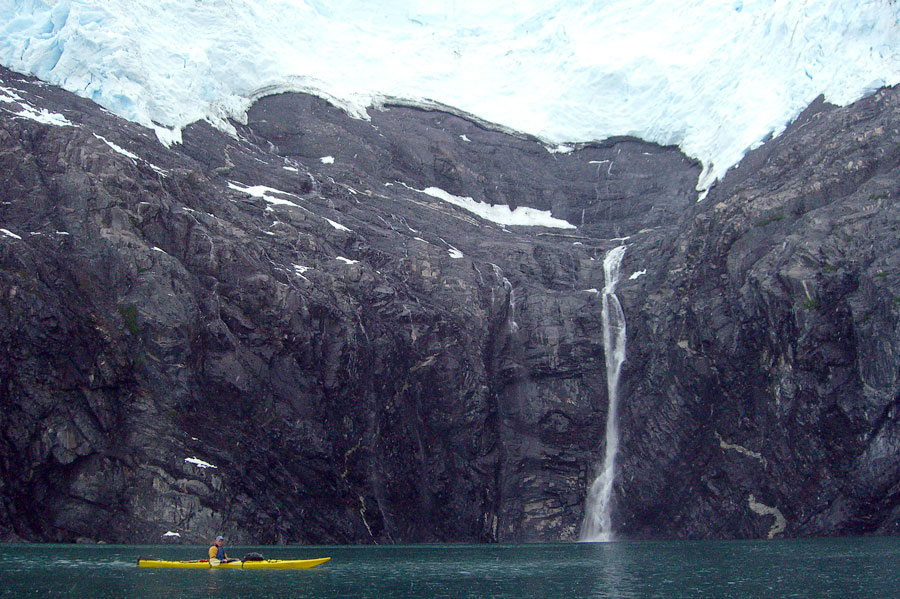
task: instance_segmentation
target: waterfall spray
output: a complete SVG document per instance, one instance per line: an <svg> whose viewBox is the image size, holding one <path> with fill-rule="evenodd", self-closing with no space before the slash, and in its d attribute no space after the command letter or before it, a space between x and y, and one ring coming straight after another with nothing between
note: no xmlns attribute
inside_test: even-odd
<svg viewBox="0 0 900 599"><path fill-rule="evenodd" d="M602 323L609 403L605 434L605 452L601 471L592 484L586 502L586 508L580 536L580 541L598 541L603 542L612 540L611 509L611 501L615 470L615 462L619 441L619 434L617 422L618 387L619 378L626 351L626 323L621 305L615 293L620 274L620 266L626 249L624 245L610 250L603 260L605 283L602 296Z"/></svg>

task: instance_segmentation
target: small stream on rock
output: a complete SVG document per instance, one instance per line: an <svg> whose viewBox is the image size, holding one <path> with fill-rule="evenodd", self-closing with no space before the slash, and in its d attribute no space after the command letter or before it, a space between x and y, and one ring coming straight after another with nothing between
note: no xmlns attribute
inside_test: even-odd
<svg viewBox="0 0 900 599"><path fill-rule="evenodd" d="M581 530L580 541L604 542L612 540L613 535L611 520L611 501L615 472L615 463L619 442L619 434L617 422L618 384L622 366L626 355L626 323L623 310L615 292L620 276L620 267L627 246L623 245L610 250L604 258L604 274L605 282L602 294L602 323L608 394L609 401L605 435L605 451L601 471L592 484L586 502L585 515Z"/></svg>
<svg viewBox="0 0 900 599"><path fill-rule="evenodd" d="M519 326L516 320L516 303L515 292L512 284L509 279L505 276L502 269L498 265L491 263L495 276L502 284L507 293L509 310L507 319L510 331L515 334L518 330ZM492 298L492 305L494 300Z"/></svg>

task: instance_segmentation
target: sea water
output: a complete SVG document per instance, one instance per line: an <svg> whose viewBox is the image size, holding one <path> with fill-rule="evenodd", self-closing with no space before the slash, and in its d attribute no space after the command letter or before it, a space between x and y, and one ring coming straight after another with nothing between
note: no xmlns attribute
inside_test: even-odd
<svg viewBox="0 0 900 599"><path fill-rule="evenodd" d="M283 598L455 598L736 598L900 598L900 540L893 537L756 541L690 541L532 544L516 545L459 545L280 547L228 547L232 557L254 550L269 558L308 558L331 555L332 561L311 570L189 570L137 568L137 558L188 559L203 557L207 547L0 544L0 597L80 598L195 599L203 597L268 599Z"/></svg>

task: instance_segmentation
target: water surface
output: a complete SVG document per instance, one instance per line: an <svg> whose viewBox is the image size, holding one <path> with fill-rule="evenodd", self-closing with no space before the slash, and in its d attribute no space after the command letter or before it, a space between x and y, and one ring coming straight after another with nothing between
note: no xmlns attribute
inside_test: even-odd
<svg viewBox="0 0 900 599"><path fill-rule="evenodd" d="M348 599L435 598L666 598L876 598L900 597L900 538L856 538L760 541L622 542L596 544L496 545L429 545L372 547L228 547L233 557L255 550L270 558L299 559L331 555L333 561L311 570L277 571L145 569L136 567L138 556L166 559L193 559L203 557L207 547L162 546L0 545L0 597L80 598L195 599L202 597L270 599L328 597Z"/></svg>

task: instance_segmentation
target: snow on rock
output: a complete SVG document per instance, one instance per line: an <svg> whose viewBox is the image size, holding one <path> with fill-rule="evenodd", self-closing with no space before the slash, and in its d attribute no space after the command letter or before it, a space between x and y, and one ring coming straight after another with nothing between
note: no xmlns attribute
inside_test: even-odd
<svg viewBox="0 0 900 599"><path fill-rule="evenodd" d="M76 125L67 120L64 115L57 113L52 113L45 109L37 109L26 103L20 103L21 110L13 113L16 116L49 125L63 127Z"/></svg>
<svg viewBox="0 0 900 599"><path fill-rule="evenodd" d="M170 128L158 126L153 122L150 126L155 132L159 141L168 148L175 144L179 144L183 142L182 135L182 127L177 126ZM233 127L229 126L221 126L221 128L227 130L225 131L233 132Z"/></svg>
<svg viewBox="0 0 900 599"><path fill-rule="evenodd" d="M185 462L193 465L201 469L215 469L218 467L195 457L184 458Z"/></svg>
<svg viewBox="0 0 900 599"><path fill-rule="evenodd" d="M0 109L11 113L15 116L32 120L45 124L56 126L77 126L67 120L64 115L57 113L52 113L44 109L40 109L36 108L23 99L15 90L0 86L0 103L18 105L19 110L15 111L12 106L6 106L0 107ZM0 48L2 48L2 39L0 39Z"/></svg>
<svg viewBox="0 0 900 599"><path fill-rule="evenodd" d="M352 232L351 229L350 229L343 225L337 222L327 218L325 220L334 228L338 230L348 232Z"/></svg>
<svg viewBox="0 0 900 599"><path fill-rule="evenodd" d="M14 90L0 86L0 102L5 103L16 103L24 100Z"/></svg>
<svg viewBox="0 0 900 599"><path fill-rule="evenodd" d="M95 133L94 136L98 139L102 141L106 144L112 149L116 152L133 160L140 160L139 156L123 148L101 136Z"/></svg>
<svg viewBox="0 0 900 599"><path fill-rule="evenodd" d="M303 275L305 274L310 268L306 266L295 264L293 264L294 272L298 277L304 280L309 281L309 279Z"/></svg>
<svg viewBox="0 0 900 599"><path fill-rule="evenodd" d="M543 211L528 207L519 207L514 210L505 205L493 205L466 197L455 196L437 187L430 187L423 190L414 190L442 200L464 209L486 220L502 225L531 226L538 226L555 228L572 229L577 228L564 220L554 218L549 211Z"/></svg>
<svg viewBox="0 0 900 599"><path fill-rule="evenodd" d="M642 269L644 270L637 271L630 275L629 280L635 280L642 276L646 275L646 269Z"/></svg>
<svg viewBox="0 0 900 599"><path fill-rule="evenodd" d="M747 149L781 128L821 93L832 103L847 104L883 85L900 83L900 7L888 0L748 0L679 2L674 0L504 0L486 3L473 0L433 3L387 0L374 12L353 1L323 3L318 0L205 0L199 3L176 0L3 0L0 4L0 63L89 98L123 117L153 128L164 144L180 143L182 127L202 118L233 134L229 118L240 121L258 96L290 90L316 93L360 118L390 97L426 105L441 102L510 128L538 136L550 146L630 134L665 145L676 144L707 167L698 186L702 190L740 160Z"/></svg>
<svg viewBox="0 0 900 599"><path fill-rule="evenodd" d="M300 208L298 204L282 198L276 197L271 194L277 194L295 197L299 197L294 194L269 187L261 185L253 186L245 186L241 184L229 181L228 186L229 188L251 196L260 198L269 203L275 205L287 205Z"/></svg>
<svg viewBox="0 0 900 599"><path fill-rule="evenodd" d="M560 144L555 147L547 147L547 151L552 154L568 154L574 151L574 146L564 145Z"/></svg>

